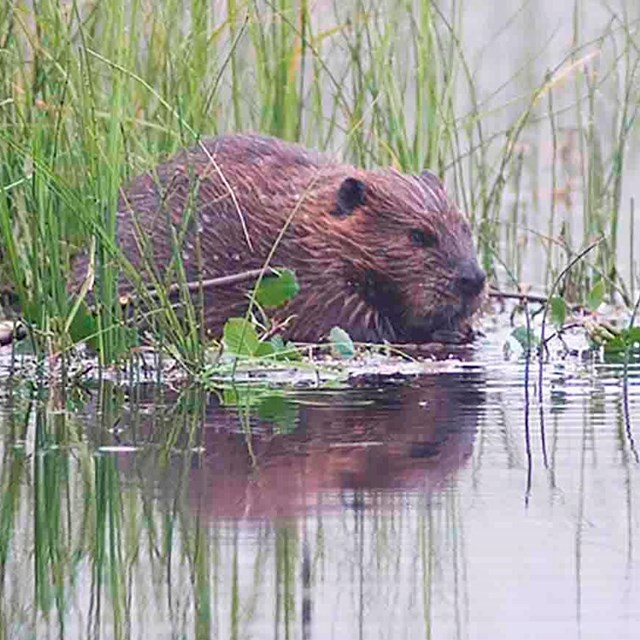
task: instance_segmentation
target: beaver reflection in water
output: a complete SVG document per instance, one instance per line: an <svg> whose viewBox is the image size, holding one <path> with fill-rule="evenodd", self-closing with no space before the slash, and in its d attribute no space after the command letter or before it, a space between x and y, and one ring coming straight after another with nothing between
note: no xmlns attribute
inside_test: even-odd
<svg viewBox="0 0 640 640"><path fill-rule="evenodd" d="M288 217L291 222L269 263L295 270L300 287L298 295L276 314L278 319L294 316L286 327L287 337L299 341L319 341L337 324L356 340L404 342L461 341L471 337L469 320L481 303L486 276L478 265L468 222L447 197L443 185L433 174L405 175L393 169L370 171L339 163L329 157L277 139L255 135L230 135L204 140L199 146L179 153L150 173L135 178L121 195L118 217L118 241L128 259L146 278L164 282L176 236L180 237L186 210L191 214L181 251L188 282L262 268ZM244 315L248 304L247 281L206 290L204 316L207 329L214 336L220 336L227 317Z"/></svg>

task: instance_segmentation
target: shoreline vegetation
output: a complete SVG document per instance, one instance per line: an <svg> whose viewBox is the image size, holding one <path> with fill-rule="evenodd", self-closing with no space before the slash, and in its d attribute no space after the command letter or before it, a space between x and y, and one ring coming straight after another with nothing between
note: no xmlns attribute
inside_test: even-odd
<svg viewBox="0 0 640 640"><path fill-rule="evenodd" d="M574 1L571 42L552 68L538 74L535 51L528 66L499 88L480 86L463 30L466 2L453 0L446 11L429 0L354 2L329 5L322 12L305 0L192 2L67 2L5 3L0 11L0 253L0 288L14 304L2 306L5 314L17 309L32 349L38 356L71 358L73 344L88 338L103 366L126 359L140 339L133 328L142 318L130 301L142 301L157 349L167 349L188 372L202 371L218 348L203 339L194 292L216 283L184 283L179 239L174 242L175 282L144 283L119 252L115 238L115 215L120 186L181 148L197 145L202 137L230 131L259 131L331 152L349 162L367 167L389 165L410 173L429 168L445 178L451 196L470 216L480 257L498 298L516 297L520 302L519 340L528 350L575 323L575 311L587 311L590 336L624 354L640 344L637 323L640 287L638 234L633 193L628 196L623 179L637 146L640 50L637 18L610 8L597 36L583 36L586 0ZM239 356L290 356L294 351L280 340L258 303L258 312L233 326L222 342ZM71 258L80 250L90 251L89 267L80 291L68 292ZM253 301L264 295L262 284L271 264L246 279ZM624 324L609 323L595 312L604 305L623 309ZM119 297L116 282L124 274L136 287L128 302ZM540 328L532 330L530 307L535 303L543 310ZM497 37L526 10L527 3L497 27ZM513 99L509 86L520 86L528 73L530 90ZM337 334L332 346L350 352L344 337ZM540 146L546 145L550 158L541 171ZM292 294L291 278L275 298Z"/></svg>

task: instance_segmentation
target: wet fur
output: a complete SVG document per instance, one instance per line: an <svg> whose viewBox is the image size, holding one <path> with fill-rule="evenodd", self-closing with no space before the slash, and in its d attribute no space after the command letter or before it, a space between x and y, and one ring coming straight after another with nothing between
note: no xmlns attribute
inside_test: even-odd
<svg viewBox="0 0 640 640"><path fill-rule="evenodd" d="M187 280L207 279L262 267L278 235L292 211L296 212L270 263L295 270L302 291L277 315L281 318L295 316L287 328L288 336L299 341L319 341L337 324L347 330L354 339L362 341L426 342L450 332L466 335L469 317L476 311L481 297L464 298L455 286L460 263L477 265L469 225L448 199L440 181L431 174L411 177L392 170L368 171L335 162L330 158L273 138L250 135L232 135L204 140L199 147L181 152L149 174L138 177L122 192L118 216L118 241L129 259L142 273L151 266L141 256L142 246L152 252L155 276L163 281L172 250L168 220L179 235L185 209L192 213L182 248ZM204 322L212 335L220 335L226 318L245 314L249 284L245 283L206 291ZM432 247L414 246L410 233L416 229L437 243ZM195 256L197 242L202 256L201 273ZM133 216L144 232L140 239Z"/></svg>

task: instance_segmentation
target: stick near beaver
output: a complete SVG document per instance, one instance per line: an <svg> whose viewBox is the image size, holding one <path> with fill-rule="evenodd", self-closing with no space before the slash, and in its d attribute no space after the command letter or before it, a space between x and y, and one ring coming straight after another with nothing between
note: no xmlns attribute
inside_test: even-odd
<svg viewBox="0 0 640 640"><path fill-rule="evenodd" d="M203 140L199 146L178 153L152 172L136 177L121 193L118 212L117 240L123 252L139 274L150 283L165 282L173 267L175 244L178 237L185 282L201 282L264 269L266 262L294 270L300 286L300 293L279 311L275 320L293 316L286 329L288 339L315 343L326 337L333 326L341 326L357 341L411 343L469 340L471 323L484 298L485 273L479 268L468 221L448 198L442 183L433 174L407 175L393 169L363 170L294 144L261 135L229 135ZM218 338L228 317L244 315L249 304L246 281L231 279L226 286L204 288L204 323L209 334ZM80 255L74 266L74 283L80 283L88 260ZM120 296L130 295L132 286L122 279Z"/></svg>

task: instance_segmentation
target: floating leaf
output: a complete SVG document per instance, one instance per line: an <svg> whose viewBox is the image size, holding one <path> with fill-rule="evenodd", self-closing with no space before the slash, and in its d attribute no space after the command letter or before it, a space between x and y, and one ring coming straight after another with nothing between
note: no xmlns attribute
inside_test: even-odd
<svg viewBox="0 0 640 640"><path fill-rule="evenodd" d="M256 407L264 396L264 389L247 386L238 385L238 386L224 387L222 399L224 406L242 408Z"/></svg>
<svg viewBox="0 0 640 640"><path fill-rule="evenodd" d="M278 433L291 433L295 431L297 426L299 413L297 405L280 394L272 392L262 398L257 409L257 413L260 419L275 423L279 426Z"/></svg>
<svg viewBox="0 0 640 640"><path fill-rule="evenodd" d="M261 419L276 424L278 433L290 433L296 430L299 417L298 404L289 400L280 392L267 387L239 386L224 387L223 392L223 402L226 407L235 407L245 410L250 410L250 415L254 415Z"/></svg>
<svg viewBox="0 0 640 640"><path fill-rule="evenodd" d="M96 318L84 301L78 308L69 327L69 335L74 342L79 342L86 341L92 349L98 349L98 340L97 338L98 326Z"/></svg>
<svg viewBox="0 0 640 640"><path fill-rule="evenodd" d="M345 358L352 358L355 354L355 348L352 340L347 332L339 327L333 327L330 332L329 339L335 353L339 356Z"/></svg>
<svg viewBox="0 0 640 640"><path fill-rule="evenodd" d="M256 299L259 304L266 308L274 308L282 306L299 292L299 285L294 272L288 269L283 269L272 275L265 275L261 281L256 293Z"/></svg>
<svg viewBox="0 0 640 640"><path fill-rule="evenodd" d="M549 300L550 316L553 323L559 328L563 326L565 322L567 314L567 305L563 298L559 296L554 296Z"/></svg>
<svg viewBox="0 0 640 640"><path fill-rule="evenodd" d="M281 335L277 334L271 338L270 342L276 352L281 351L285 349L285 345L284 340Z"/></svg>
<svg viewBox="0 0 640 640"><path fill-rule="evenodd" d="M281 335L276 335L271 338L270 343L273 348L276 360L292 361L293 360L298 361L302 360L302 356L294 343L290 341L285 343Z"/></svg>
<svg viewBox="0 0 640 640"><path fill-rule="evenodd" d="M605 292L605 286L604 281L601 279L594 284L587 297L587 304L590 310L596 311L602 302L604 298Z"/></svg>
<svg viewBox="0 0 640 640"><path fill-rule="evenodd" d="M604 349L605 353L610 354L617 354L624 353L627 347L624 339L621 336L617 335L616 336L604 342Z"/></svg>
<svg viewBox="0 0 640 640"><path fill-rule="evenodd" d="M265 357L274 355L277 352L271 342L260 342L258 347L254 354L259 357Z"/></svg>
<svg viewBox="0 0 640 640"><path fill-rule="evenodd" d="M268 341L260 341L255 328L253 324L244 318L230 318L225 324L223 332L223 342L226 351L234 355L254 357L271 357L277 360L301 360L301 355L293 343L284 341L281 336L274 336Z"/></svg>
<svg viewBox="0 0 640 640"><path fill-rule="evenodd" d="M261 346L257 333L253 325L246 318L230 318L225 324L223 331L223 341L225 349L231 353L237 355L252 356L257 354Z"/></svg>
<svg viewBox="0 0 640 640"><path fill-rule="evenodd" d="M636 326L625 330L624 332L626 335L626 339L630 347L634 350L640 350L640 326Z"/></svg>

